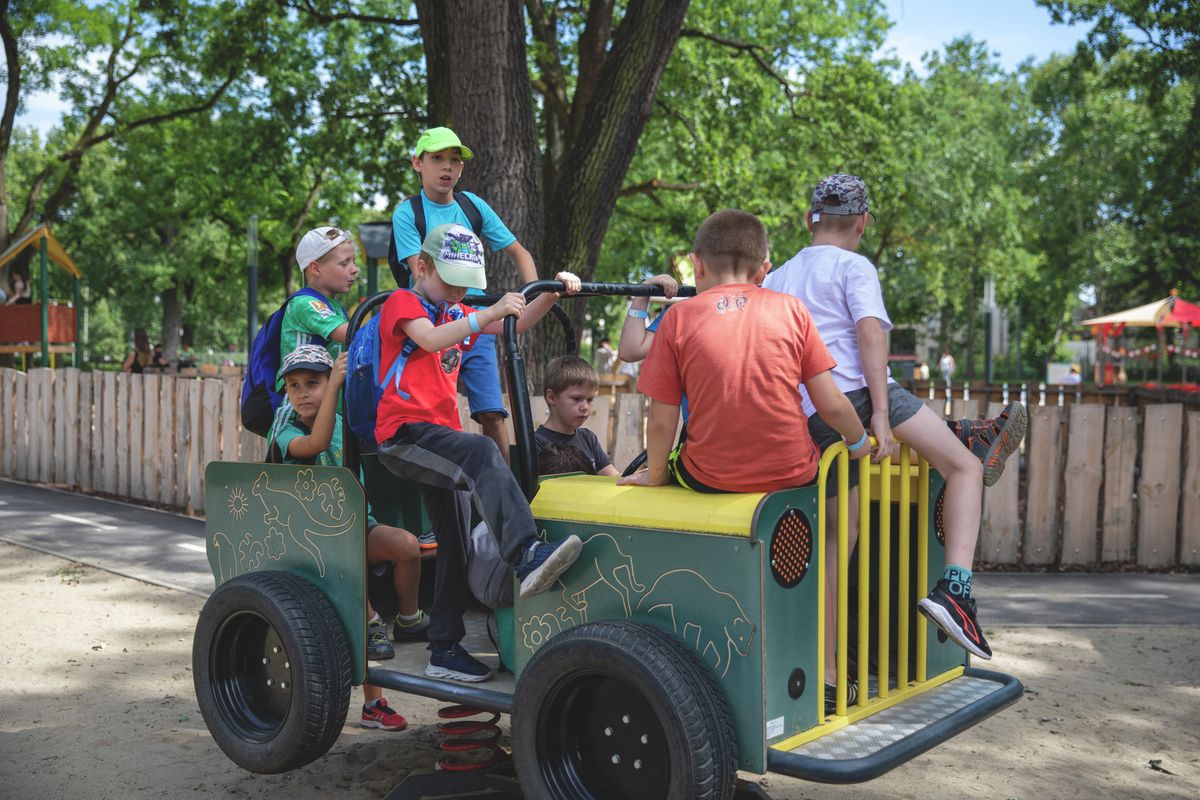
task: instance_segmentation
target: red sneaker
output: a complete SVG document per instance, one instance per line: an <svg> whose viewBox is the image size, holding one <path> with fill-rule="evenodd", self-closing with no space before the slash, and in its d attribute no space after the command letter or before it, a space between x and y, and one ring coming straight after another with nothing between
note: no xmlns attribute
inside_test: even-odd
<svg viewBox="0 0 1200 800"><path fill-rule="evenodd" d="M372 704L364 707L361 720L362 727L375 728L390 731L401 730L407 727L407 720L388 706L385 698L381 698Z"/></svg>

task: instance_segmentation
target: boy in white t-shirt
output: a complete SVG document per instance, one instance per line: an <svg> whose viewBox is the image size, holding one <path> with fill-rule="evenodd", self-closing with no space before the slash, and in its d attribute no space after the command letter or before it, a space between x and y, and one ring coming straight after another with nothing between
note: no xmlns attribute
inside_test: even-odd
<svg viewBox="0 0 1200 800"><path fill-rule="evenodd" d="M883 302L877 271L868 259L854 252L872 219L865 185L860 178L838 173L818 183L806 221L814 242L766 278L762 286L797 297L805 303L829 352L838 363L832 372L836 384L848 397L879 443L871 456L877 463L894 448L893 430L920 453L945 477L946 570L928 597L920 601L919 610L960 645L979 658L990 659L992 653L975 618L975 604L971 596L971 568L978 534L983 483L993 484L1025 433L1025 407L1013 403L995 420L963 420L947 424L889 377L886 333L892 326ZM826 525L834 540L826 548L827 565L826 660L826 695L835 676L833 640L836 587L836 524ZM817 414L806 393L803 400L811 436L822 450L841 438ZM857 531L851 515L850 545L853 549ZM852 485L858 470L851 470Z"/></svg>

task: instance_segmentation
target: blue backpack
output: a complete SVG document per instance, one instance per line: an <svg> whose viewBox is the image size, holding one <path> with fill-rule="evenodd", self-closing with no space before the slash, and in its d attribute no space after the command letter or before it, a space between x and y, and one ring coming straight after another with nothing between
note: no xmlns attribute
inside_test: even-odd
<svg viewBox="0 0 1200 800"><path fill-rule="evenodd" d="M304 288L288 297L280 307L266 321L254 339L250 350L241 394L240 407L242 424L245 429L265 438L267 437L276 411L284 398L275 389L280 362L281 338L282 323L287 306L295 297L304 296L327 303L327 299L315 289ZM315 337L314 344L326 345L325 340Z"/></svg>
<svg viewBox="0 0 1200 800"><path fill-rule="evenodd" d="M354 335L348 347L344 410L345 418L353 433L361 440L374 442L377 407L389 385L404 399L410 399L410 395L399 389L402 373L409 358L419 345L411 338L405 338L399 355L383 374L381 361L380 310L375 313ZM422 298L422 303L431 321L437 325L438 308ZM455 306L448 311L447 318L451 320L461 318L461 311ZM412 291L407 289L399 289L395 291Z"/></svg>

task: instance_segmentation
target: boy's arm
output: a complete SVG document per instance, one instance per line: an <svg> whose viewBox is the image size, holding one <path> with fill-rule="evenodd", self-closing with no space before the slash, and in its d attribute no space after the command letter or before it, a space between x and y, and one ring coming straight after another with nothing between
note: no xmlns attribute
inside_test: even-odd
<svg viewBox="0 0 1200 800"><path fill-rule="evenodd" d="M620 475L620 473L614 465L610 464L594 473L603 476L615 477Z"/></svg>
<svg viewBox="0 0 1200 800"><path fill-rule="evenodd" d="M647 425L647 467L631 475L618 480L618 485L630 485L653 486L665 485L671 483L667 468L667 460L673 446L680 415L680 406L668 404L657 400L651 399Z"/></svg>
<svg viewBox="0 0 1200 800"><path fill-rule="evenodd" d="M519 242L515 241L503 249L510 257L515 265L522 284L537 280L537 271L533 256Z"/></svg>
<svg viewBox="0 0 1200 800"><path fill-rule="evenodd" d="M864 376L866 378L872 405L871 429L877 441L872 460L877 463L891 453L895 442L889 421L887 355L886 337L878 319L874 317L865 317L856 322L857 337Z"/></svg>
<svg viewBox="0 0 1200 800"><path fill-rule="evenodd" d="M834 382L830 371L826 370L811 377L803 383L809 396L822 420L839 433L848 446L863 442L859 447L853 447L850 451L851 458L859 458L869 453L870 449L867 445L866 432L850 402Z"/></svg>
<svg viewBox="0 0 1200 800"><path fill-rule="evenodd" d="M336 359L319 409L309 435L296 437L290 441L286 453L294 459L305 459L313 457L328 449L332 440L340 389L344 381L348 355L344 351Z"/></svg>
<svg viewBox="0 0 1200 800"><path fill-rule="evenodd" d="M345 344L348 330L348 322L342 324L329 333L328 339Z"/></svg>
<svg viewBox="0 0 1200 800"><path fill-rule="evenodd" d="M544 316L560 297L558 292L548 292L540 295L528 305L524 305L524 296L519 293L509 293L522 299L522 309L516 312L518 317L517 328L517 333L523 333L531 328ZM581 282L578 277L571 273L563 271L557 274L554 279L565 284L567 294L575 294L581 289ZM482 332L490 334L503 334L503 317L515 312L506 311L483 327ZM499 303L491 307L496 308ZM510 296L506 294L505 299Z"/></svg>
<svg viewBox="0 0 1200 800"><path fill-rule="evenodd" d="M624 321L618 343L618 356L621 361L633 363L641 361L646 358L655 334L647 329L647 321L644 315L649 307L649 297L633 297L628 312L641 312L636 315L628 313ZM668 300L678 292L678 284L670 275L660 274L643 281L647 285L661 285Z"/></svg>

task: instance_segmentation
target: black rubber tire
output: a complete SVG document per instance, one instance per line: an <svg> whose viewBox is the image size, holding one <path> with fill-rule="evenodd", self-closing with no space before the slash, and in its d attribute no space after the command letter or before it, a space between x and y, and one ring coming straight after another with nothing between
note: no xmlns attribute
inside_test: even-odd
<svg viewBox="0 0 1200 800"><path fill-rule="evenodd" d="M302 767L326 753L340 734L347 716L352 677L351 656L345 633L332 605L318 588L300 576L282 572L265 571L238 576L219 587L206 601L197 623L193 647L193 674L198 704L210 732L221 750L240 767L255 773L279 773Z"/></svg>
<svg viewBox="0 0 1200 800"><path fill-rule="evenodd" d="M515 693L512 718L513 756L524 794L530 800L729 800L734 794L737 777L737 746L731 718L724 696L709 672L681 640L647 624L622 619L580 625L557 635L534 655L522 674Z"/></svg>
<svg viewBox="0 0 1200 800"><path fill-rule="evenodd" d="M643 450L638 455L634 457L626 467L621 474L622 477L626 477L641 469L645 464L647 460L647 451Z"/></svg>

